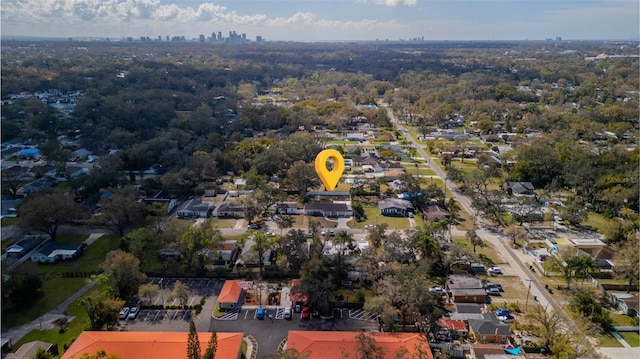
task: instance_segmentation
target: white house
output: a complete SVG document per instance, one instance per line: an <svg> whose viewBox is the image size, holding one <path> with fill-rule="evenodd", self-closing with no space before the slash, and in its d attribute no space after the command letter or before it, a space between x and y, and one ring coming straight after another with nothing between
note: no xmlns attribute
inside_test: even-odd
<svg viewBox="0 0 640 359"><path fill-rule="evenodd" d="M211 214L211 204L195 199L191 199L184 204L177 212L178 218L208 218Z"/></svg>
<svg viewBox="0 0 640 359"><path fill-rule="evenodd" d="M75 245L65 245L55 242L50 242L32 254L30 258L33 262L44 263L52 263L56 262L60 260L69 260L77 258L81 252L83 247Z"/></svg>

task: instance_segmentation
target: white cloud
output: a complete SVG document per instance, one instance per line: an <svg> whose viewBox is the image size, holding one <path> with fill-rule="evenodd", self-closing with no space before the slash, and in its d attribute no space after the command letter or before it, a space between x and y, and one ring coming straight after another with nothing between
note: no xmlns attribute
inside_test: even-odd
<svg viewBox="0 0 640 359"><path fill-rule="evenodd" d="M417 0L356 0L357 3L372 3L377 5L381 5L391 7L405 6L412 7L417 5Z"/></svg>

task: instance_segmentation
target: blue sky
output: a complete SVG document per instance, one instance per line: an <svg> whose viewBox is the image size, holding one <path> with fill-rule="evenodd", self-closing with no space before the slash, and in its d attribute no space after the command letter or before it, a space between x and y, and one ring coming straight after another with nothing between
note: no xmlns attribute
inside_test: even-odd
<svg viewBox="0 0 640 359"><path fill-rule="evenodd" d="M223 1L206 0L2 0L0 12L0 28L2 36L108 37L112 38L150 36L184 36L188 39L220 31L226 36L232 30L244 34L253 41L258 34L268 40L308 41L392 40L422 37L426 40L536 40L560 36L566 39L638 39L640 31L640 2L636 0L428 0L230 0Z"/></svg>

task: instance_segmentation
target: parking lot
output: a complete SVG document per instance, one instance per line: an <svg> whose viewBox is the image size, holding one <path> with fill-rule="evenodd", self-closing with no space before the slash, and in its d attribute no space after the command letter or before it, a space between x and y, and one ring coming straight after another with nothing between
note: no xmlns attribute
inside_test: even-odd
<svg viewBox="0 0 640 359"><path fill-rule="evenodd" d="M172 298L172 292L177 281L181 282L188 286L189 290L189 295L186 304L192 306L199 304L202 298L207 298L210 302L217 296L225 280L201 278L150 278L148 283L158 285L161 289L157 296L150 300L146 305L155 305L176 306L180 305L179 300ZM156 326L161 326L163 330L187 331L189 322L195 314L194 310L176 309L142 309L135 319L120 320L118 329L131 331L138 330L149 330ZM203 314L206 310L207 324L210 319L210 309L203 309ZM137 304L129 303L130 307Z"/></svg>
<svg viewBox="0 0 640 359"><path fill-rule="evenodd" d="M190 295L186 304L191 306L199 303L202 297L206 297L217 296L225 280L201 278L150 278L149 283L157 285L161 288L160 293L150 301L149 305L164 305L166 306L179 305L178 299L171 298L171 294L177 281L179 281L188 286Z"/></svg>

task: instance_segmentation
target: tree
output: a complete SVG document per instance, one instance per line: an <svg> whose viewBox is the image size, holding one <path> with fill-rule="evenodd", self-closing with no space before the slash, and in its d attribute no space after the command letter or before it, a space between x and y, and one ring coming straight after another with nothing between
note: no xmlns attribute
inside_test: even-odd
<svg viewBox="0 0 640 359"><path fill-rule="evenodd" d="M99 216L95 217L96 224L103 226L107 228L122 237L125 235L125 231L129 228L138 226L142 224L146 218L146 209L143 203L138 201L138 191L134 186L115 189L104 193L109 193L109 196L103 196L101 200L102 210Z"/></svg>
<svg viewBox="0 0 640 359"><path fill-rule="evenodd" d="M364 332L360 332L355 338L357 346L356 351L353 355L351 353L343 352L343 359L384 359L386 350L378 345L374 337L370 334Z"/></svg>
<svg viewBox="0 0 640 359"><path fill-rule="evenodd" d="M104 272L118 297L126 300L137 294L140 286L145 283L147 278L145 274L140 271L140 261L131 254L118 250L107 253L105 260L102 266Z"/></svg>
<svg viewBox="0 0 640 359"><path fill-rule="evenodd" d="M551 312L547 312L545 307L538 305L528 307L530 308L526 314L526 315L538 329L537 334L542 340L544 348L551 348L555 343L561 330L565 324L563 318L563 314L560 310L555 309Z"/></svg>
<svg viewBox="0 0 640 359"><path fill-rule="evenodd" d="M170 296L170 300L176 299L179 301L180 305L185 306L189 298L189 288L187 285L183 283L179 280L177 280L174 285L174 287Z"/></svg>
<svg viewBox="0 0 640 359"><path fill-rule="evenodd" d="M83 353L80 359L121 359L121 357L115 354L108 354L103 350L99 350L95 355L91 355L87 353Z"/></svg>
<svg viewBox="0 0 640 359"><path fill-rule="evenodd" d="M217 351L218 346L217 337L217 332L213 331L207 345L207 347L202 357L202 359L214 359L215 356Z"/></svg>
<svg viewBox="0 0 640 359"><path fill-rule="evenodd" d="M569 300L569 308L578 313L593 323L599 325L600 332L604 333L608 332L612 325L612 320L608 311L604 309L598 298L594 297L593 293L585 290L577 290Z"/></svg>
<svg viewBox="0 0 640 359"><path fill-rule="evenodd" d="M301 353L296 349L292 348L286 349L280 349L274 354L268 355L262 358L267 359L308 359L311 353L310 351L306 351Z"/></svg>
<svg viewBox="0 0 640 359"><path fill-rule="evenodd" d="M220 232L214 228L210 218L204 221L197 223L192 226L180 237L179 246L183 254L184 264L188 270L194 270L199 273L204 273L206 264L208 250L215 247L222 239Z"/></svg>
<svg viewBox="0 0 640 359"><path fill-rule="evenodd" d="M587 218L588 212L583 200L577 196L570 196L565 202L565 206L561 210L560 214L563 219L567 220L570 224L575 226Z"/></svg>
<svg viewBox="0 0 640 359"><path fill-rule="evenodd" d="M261 231L257 231L252 234L252 239L254 243L251 247L251 250L255 252L259 265L260 277L262 278L263 273L264 269L264 262L263 257L266 252L274 246L274 242L271 238L267 236L265 232Z"/></svg>
<svg viewBox="0 0 640 359"><path fill-rule="evenodd" d="M189 330L187 342L187 359L201 359L201 353L199 339L193 319L191 319L189 325Z"/></svg>
<svg viewBox="0 0 640 359"><path fill-rule="evenodd" d="M250 224L254 222L255 218L261 213L261 209L257 200L253 195L248 195L240 200L243 208L244 216Z"/></svg>
<svg viewBox="0 0 640 359"><path fill-rule="evenodd" d="M314 167L312 164L308 164L303 161L297 161L289 169L287 173L286 183L299 194L300 198L304 198L308 189L311 187L317 187L320 183Z"/></svg>
<svg viewBox="0 0 640 359"><path fill-rule="evenodd" d="M309 248L305 232L301 230L295 229L288 232L285 236L280 238L278 245L278 253L283 256L285 263L284 267L292 273L298 273L303 263L308 260L309 254Z"/></svg>
<svg viewBox="0 0 640 359"><path fill-rule="evenodd" d="M345 274L345 268L344 264L345 250L349 250L351 251L355 249L355 244L353 236L344 230L337 233L333 240L334 245L339 247L337 259L337 278L342 279Z"/></svg>
<svg viewBox="0 0 640 359"><path fill-rule="evenodd" d="M620 247L614 256L613 261L614 262L613 271L614 275L618 278L627 280L627 294L631 291L633 284L638 282L640 270L640 255L638 250L639 244L638 236L632 233Z"/></svg>
<svg viewBox="0 0 640 359"><path fill-rule="evenodd" d="M127 243L128 251L138 258L142 258L147 251L152 250L155 244L155 237L153 233L149 230L145 228L140 228L130 232L124 237L124 241Z"/></svg>
<svg viewBox="0 0 640 359"><path fill-rule="evenodd" d="M51 190L36 193L28 196L18 209L18 225L26 231L34 229L46 233L55 241L59 226L84 217L83 212L78 204L74 202L72 198L60 191Z"/></svg>
<svg viewBox="0 0 640 359"><path fill-rule="evenodd" d="M16 268L5 285L3 280L3 289L8 289L9 295L8 297L17 308L26 308L32 304L36 300L43 297L44 293L42 290L42 281L39 274L34 267L26 263Z"/></svg>
<svg viewBox="0 0 640 359"><path fill-rule="evenodd" d="M284 229L290 228L292 227L294 223L294 219L289 215L279 215L276 220L277 225L280 229L281 231L280 235L282 236L282 233Z"/></svg>
<svg viewBox="0 0 640 359"><path fill-rule="evenodd" d="M475 256L476 253L476 247L478 246L482 246L483 242L481 238L477 235L477 233L475 229L474 229L467 231L467 232L465 236L470 242L473 248L473 252Z"/></svg>
<svg viewBox="0 0 640 359"><path fill-rule="evenodd" d="M87 296L80 299L80 304L87 312L89 320L89 330L94 330L98 331L103 330L107 330L115 325L119 318L119 311L125 303L124 300L108 298L91 297Z"/></svg>
<svg viewBox="0 0 640 359"><path fill-rule="evenodd" d="M42 347L38 347L38 348L35 354L29 357L31 358L28 359L55 359L55 356L50 352L46 350Z"/></svg>
<svg viewBox="0 0 640 359"><path fill-rule="evenodd" d="M160 287L157 285L149 283L145 284L143 284L139 287L138 292L138 297L144 299L146 303L148 303L160 293Z"/></svg>

